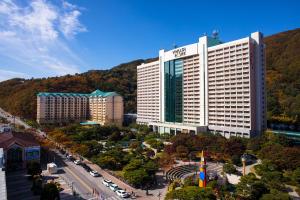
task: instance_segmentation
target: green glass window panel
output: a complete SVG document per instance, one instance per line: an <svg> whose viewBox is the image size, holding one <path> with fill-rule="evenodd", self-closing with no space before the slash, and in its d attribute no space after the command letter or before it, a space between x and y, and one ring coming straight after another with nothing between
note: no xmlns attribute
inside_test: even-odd
<svg viewBox="0 0 300 200"><path fill-rule="evenodd" d="M183 88L182 87L183 61L179 59L178 60L174 60L165 62L164 65L165 85L164 89L165 93L165 121L168 122L177 122L181 123L182 121L182 103L183 99L182 95L184 94L182 92Z"/></svg>

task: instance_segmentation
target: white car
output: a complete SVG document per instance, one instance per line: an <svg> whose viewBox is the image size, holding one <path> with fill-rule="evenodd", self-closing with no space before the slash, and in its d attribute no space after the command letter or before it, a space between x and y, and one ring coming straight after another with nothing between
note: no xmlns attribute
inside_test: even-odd
<svg viewBox="0 0 300 200"><path fill-rule="evenodd" d="M73 162L77 165L81 164L81 161L80 160L76 160Z"/></svg>
<svg viewBox="0 0 300 200"><path fill-rule="evenodd" d="M117 187L119 186L113 183L111 183L109 187L112 191L116 191L120 188Z"/></svg>
<svg viewBox="0 0 300 200"><path fill-rule="evenodd" d="M129 194L123 190L117 190L116 192L118 196L123 197L121 198L125 198L129 197Z"/></svg>
<svg viewBox="0 0 300 200"><path fill-rule="evenodd" d="M91 176L96 177L100 176L98 172L96 171L91 171L89 172Z"/></svg>
<svg viewBox="0 0 300 200"><path fill-rule="evenodd" d="M101 182L107 187L111 186L109 185L113 183L112 182L111 180L107 180L105 179Z"/></svg>

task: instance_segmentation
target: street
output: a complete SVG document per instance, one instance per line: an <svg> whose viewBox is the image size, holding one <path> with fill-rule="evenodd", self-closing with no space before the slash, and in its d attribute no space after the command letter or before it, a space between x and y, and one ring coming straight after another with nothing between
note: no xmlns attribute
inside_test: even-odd
<svg viewBox="0 0 300 200"><path fill-rule="evenodd" d="M104 185L102 183L103 178L101 177L94 177L92 176L79 165L77 165L67 159L63 155L56 151L55 154L55 162L58 166L59 168L60 176L73 187L74 191L78 193L79 195L85 199L91 199L97 196L93 195L93 191L106 200L121 200L122 198L117 196L117 194Z"/></svg>
<svg viewBox="0 0 300 200"><path fill-rule="evenodd" d="M0 117L6 118L8 121L14 124L18 124L23 126L26 128L24 129L32 128L24 122L18 117L14 116L9 113L8 113L1 108L0 109Z"/></svg>

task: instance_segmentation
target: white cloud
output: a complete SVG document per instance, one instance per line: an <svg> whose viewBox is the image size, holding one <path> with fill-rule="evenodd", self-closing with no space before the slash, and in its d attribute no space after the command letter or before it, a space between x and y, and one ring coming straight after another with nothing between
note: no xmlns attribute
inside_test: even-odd
<svg viewBox="0 0 300 200"><path fill-rule="evenodd" d="M15 0L2 0L0 3L0 56L20 64L20 66L33 70L33 71L43 73L43 76L48 76L69 74L73 74L79 72L79 66L85 64L76 53L69 48L69 39L74 38L77 33L88 31L80 22L79 17L81 14L80 9L76 6L65 1L60 2L60 6L49 1L43 0L29 0L25 3L20 4Z"/></svg>
<svg viewBox="0 0 300 200"><path fill-rule="evenodd" d="M66 13L61 17L60 22L60 26L61 30L63 33L67 38L71 38L80 32L84 32L88 30L79 22L78 18L81 14L78 10L74 10L74 11L67 13Z"/></svg>

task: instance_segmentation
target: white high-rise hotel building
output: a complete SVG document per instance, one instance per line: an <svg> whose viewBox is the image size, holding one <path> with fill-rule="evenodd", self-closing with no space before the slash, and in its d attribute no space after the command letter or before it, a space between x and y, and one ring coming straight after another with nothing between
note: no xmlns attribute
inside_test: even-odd
<svg viewBox="0 0 300 200"><path fill-rule="evenodd" d="M216 36L212 37L204 36L199 38L199 42L168 51L160 50L158 61L139 65L137 69L137 122L141 124L147 124L155 131L162 133L168 133L175 134L179 132L189 132L196 133L209 131L222 134L226 137L234 136L251 137L261 133L266 127L265 71L265 62L263 37L261 33L255 32L249 37L225 43L221 43Z"/></svg>

